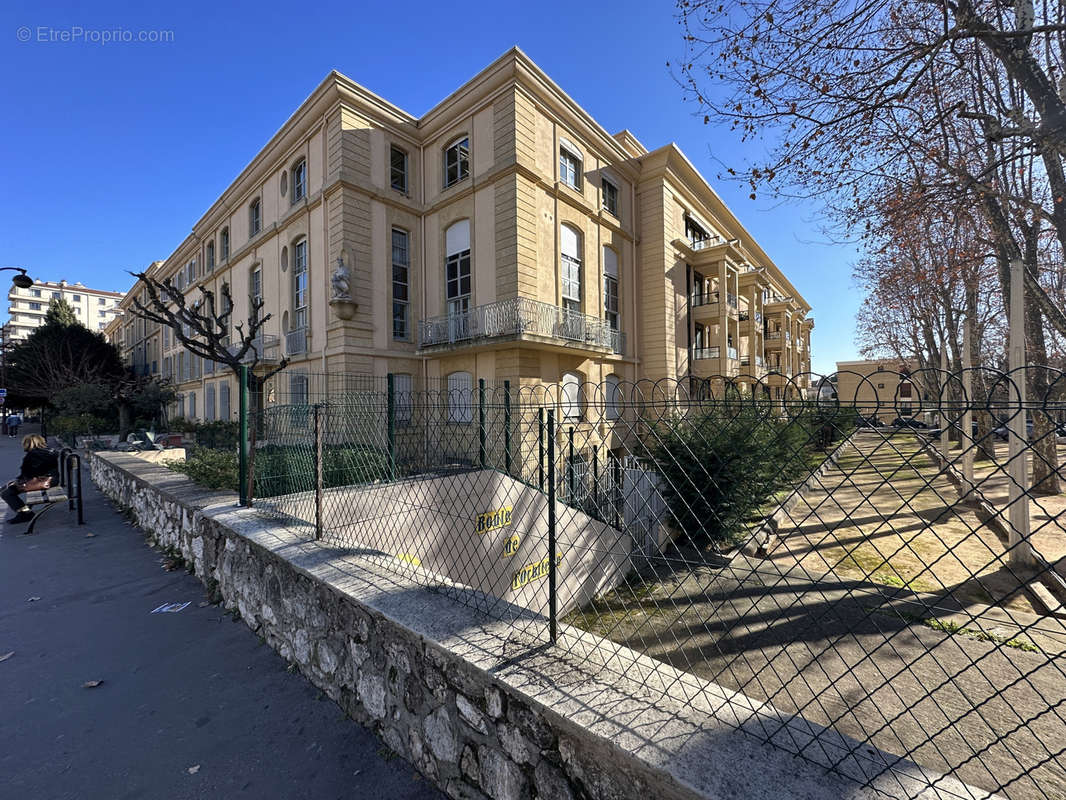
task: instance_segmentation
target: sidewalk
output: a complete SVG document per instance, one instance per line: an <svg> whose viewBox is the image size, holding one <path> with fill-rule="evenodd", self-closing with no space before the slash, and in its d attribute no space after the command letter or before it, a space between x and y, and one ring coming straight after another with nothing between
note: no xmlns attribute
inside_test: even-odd
<svg viewBox="0 0 1066 800"><path fill-rule="evenodd" d="M21 535L25 527L0 524L0 656L15 654L0 663L0 772L4 796L61 799L249 797L253 798L442 798L441 794L390 753L373 734L348 719L301 676L287 671L285 662L220 607L206 606L203 585L182 570L165 571L161 558L93 487L84 468L86 526L77 527L74 515L55 508L42 520L34 536ZM0 436L0 479L17 474L21 451L16 440ZM165 603L192 602L179 613L149 613ZM103 681L96 688L82 688L89 681Z"/></svg>

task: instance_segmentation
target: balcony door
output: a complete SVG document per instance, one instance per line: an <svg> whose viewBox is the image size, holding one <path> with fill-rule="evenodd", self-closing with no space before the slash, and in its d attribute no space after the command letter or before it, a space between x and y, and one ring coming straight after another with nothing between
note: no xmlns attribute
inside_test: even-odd
<svg viewBox="0 0 1066 800"><path fill-rule="evenodd" d="M471 271L470 230L469 220L460 220L446 230L446 256L445 269L447 324L449 341L456 341L468 338L474 334L470 324Z"/></svg>

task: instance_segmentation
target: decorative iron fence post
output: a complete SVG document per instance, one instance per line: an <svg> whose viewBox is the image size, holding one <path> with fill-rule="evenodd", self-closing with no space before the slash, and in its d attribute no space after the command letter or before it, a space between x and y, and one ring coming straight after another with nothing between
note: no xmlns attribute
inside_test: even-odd
<svg viewBox="0 0 1066 800"><path fill-rule="evenodd" d="M396 413L395 390L395 377L393 373L388 373L387 378L387 427L390 479L395 480L397 476L396 443Z"/></svg>
<svg viewBox="0 0 1066 800"><path fill-rule="evenodd" d="M512 466L512 450L511 417L510 380L504 380L504 427L505 473L511 476Z"/></svg>
<svg viewBox="0 0 1066 800"><path fill-rule="evenodd" d="M538 408L538 487L542 492L544 489L544 469L545 447L545 422L544 407Z"/></svg>
<svg viewBox="0 0 1066 800"><path fill-rule="evenodd" d="M248 472L248 435L249 431L248 418L248 369L246 365L241 365L239 376L239 477L239 499L240 505L245 506L249 505L247 484Z"/></svg>
<svg viewBox="0 0 1066 800"><path fill-rule="evenodd" d="M313 405L314 421L315 459L315 536L316 540L321 540L323 535L323 504L324 470L322 425L322 404Z"/></svg>
<svg viewBox="0 0 1066 800"><path fill-rule="evenodd" d="M479 462L482 469L486 468L487 464L486 441L486 419L485 396L485 381L482 377L479 381Z"/></svg>
<svg viewBox="0 0 1066 800"><path fill-rule="evenodd" d="M547 434L548 438L547 451L548 464L547 468L548 488L548 580L549 602L549 634L551 643L555 645L557 637L556 557L556 505L555 456L555 427L554 410L550 409L547 412Z"/></svg>

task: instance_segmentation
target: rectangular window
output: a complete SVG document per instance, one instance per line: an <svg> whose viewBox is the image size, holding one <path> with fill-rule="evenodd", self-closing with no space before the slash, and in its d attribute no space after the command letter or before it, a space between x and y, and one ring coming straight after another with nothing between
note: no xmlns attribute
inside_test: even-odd
<svg viewBox="0 0 1066 800"><path fill-rule="evenodd" d="M52 292L51 295L51 299L56 300L57 300L61 298L61 294L58 292Z"/></svg>
<svg viewBox="0 0 1066 800"><path fill-rule="evenodd" d="M228 228L224 228L221 232L220 237L220 259L223 261L228 260L230 247L229 242L229 233Z"/></svg>
<svg viewBox="0 0 1066 800"><path fill-rule="evenodd" d="M602 178L602 199L603 209L617 217L618 215L618 189L612 182L605 178Z"/></svg>
<svg viewBox="0 0 1066 800"><path fill-rule="evenodd" d="M469 137L464 137L447 147L444 153L444 187L447 188L469 176Z"/></svg>
<svg viewBox="0 0 1066 800"><path fill-rule="evenodd" d="M41 303L34 302L30 302L29 305L30 310L40 311L42 307Z"/></svg>
<svg viewBox="0 0 1066 800"><path fill-rule="evenodd" d="M209 242L205 249L206 271L212 271L215 266L215 251L213 242Z"/></svg>
<svg viewBox="0 0 1066 800"><path fill-rule="evenodd" d="M72 296L72 301L76 303L80 303L81 301L81 296L77 294L73 295Z"/></svg>
<svg viewBox="0 0 1066 800"><path fill-rule="evenodd" d="M229 420L231 416L230 405L230 387L228 382L222 382L219 387L219 419L225 420Z"/></svg>
<svg viewBox="0 0 1066 800"><path fill-rule="evenodd" d="M33 289L32 292L32 296L40 298L42 294L41 290L37 289Z"/></svg>
<svg viewBox="0 0 1066 800"><path fill-rule="evenodd" d="M409 309L409 269L410 265L409 252L409 238L407 232L394 228L392 232L392 299L393 339L406 340L409 335L408 313Z"/></svg>
<svg viewBox="0 0 1066 800"><path fill-rule="evenodd" d="M258 321L263 300L262 293L262 284L261 267L258 266L253 268L250 274L249 286L250 316L253 320Z"/></svg>
<svg viewBox="0 0 1066 800"><path fill-rule="evenodd" d="M604 316L613 331L618 331L620 326L619 293L618 259L616 252L607 246L603 248L604 263Z"/></svg>
<svg viewBox="0 0 1066 800"><path fill-rule="evenodd" d="M215 387L213 384L209 384L205 390L205 406L204 410L205 420L210 421L215 420Z"/></svg>
<svg viewBox="0 0 1066 800"><path fill-rule="evenodd" d="M293 204L303 199L306 195L306 176L307 166L305 160L302 160L292 168L292 186L291 201Z"/></svg>
<svg viewBox="0 0 1066 800"><path fill-rule="evenodd" d="M446 285L448 315L454 315L465 313L469 308L469 302L471 291L471 269L470 250L466 249L448 256L446 263Z"/></svg>
<svg viewBox="0 0 1066 800"><path fill-rule="evenodd" d="M308 386L309 386L308 376L303 373L298 372L290 374L290 405L307 405L309 396Z"/></svg>
<svg viewBox="0 0 1066 800"><path fill-rule="evenodd" d="M259 233L261 229L261 201L258 197L251 204L249 208L249 239Z"/></svg>
<svg viewBox="0 0 1066 800"><path fill-rule="evenodd" d="M188 396L189 408L188 410L190 419L195 419L197 414L196 392L191 392Z"/></svg>
<svg viewBox="0 0 1066 800"><path fill-rule="evenodd" d="M103 298L98 298L98 305L102 306L106 304L106 300ZM38 295L39 297L39 292Z"/></svg>
<svg viewBox="0 0 1066 800"><path fill-rule="evenodd" d="M582 307L581 278L580 238L576 230L564 225L561 229L561 284L563 303L563 307L572 311L580 311Z"/></svg>
<svg viewBox="0 0 1066 800"><path fill-rule="evenodd" d="M390 182L391 188L401 192L406 193L408 188L408 156L406 152L396 146L391 146L390 151Z"/></svg>
<svg viewBox="0 0 1066 800"><path fill-rule="evenodd" d="M564 148L560 148L559 170L561 181L575 189L580 190L581 186L581 159L576 153Z"/></svg>
<svg viewBox="0 0 1066 800"><path fill-rule="evenodd" d="M685 234L687 239L693 244L701 243L709 238L709 234L697 223L690 217L686 213L685 218Z"/></svg>
<svg viewBox="0 0 1066 800"><path fill-rule="evenodd" d="M305 328L307 323L307 241L305 238L293 246L293 313L291 330L301 330Z"/></svg>

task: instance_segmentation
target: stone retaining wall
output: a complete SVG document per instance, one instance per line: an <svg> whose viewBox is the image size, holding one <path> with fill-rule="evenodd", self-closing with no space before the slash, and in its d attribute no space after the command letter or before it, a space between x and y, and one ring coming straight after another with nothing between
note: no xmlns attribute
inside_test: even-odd
<svg viewBox="0 0 1066 800"><path fill-rule="evenodd" d="M577 629L561 626L558 646L547 645L544 621L536 618L509 623L487 617L388 569L392 557L379 553L330 548L312 541L313 529L298 522L286 523L237 506L232 493L201 490L181 475L128 455L108 452L91 457L93 481L161 546L178 551L216 600L221 601L356 720L376 731L385 743L453 798L507 800L758 798L984 797L970 788L853 741ZM837 763L834 773L818 763ZM790 755L802 748L805 760Z"/></svg>

